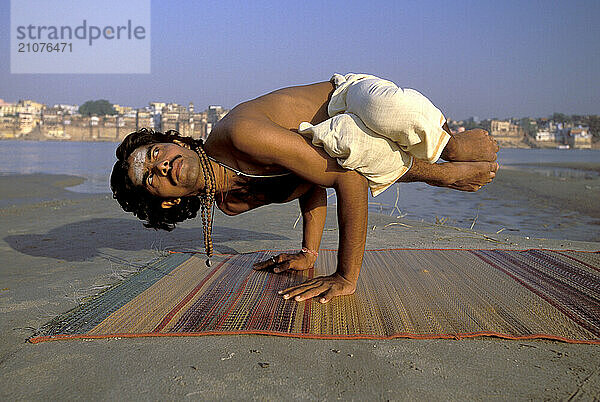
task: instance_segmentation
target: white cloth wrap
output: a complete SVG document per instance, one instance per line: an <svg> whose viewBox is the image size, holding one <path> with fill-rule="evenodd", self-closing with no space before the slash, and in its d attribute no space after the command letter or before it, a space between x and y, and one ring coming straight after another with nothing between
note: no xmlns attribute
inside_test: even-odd
<svg viewBox="0 0 600 402"><path fill-rule="evenodd" d="M346 169L356 170L367 178L373 196L378 195L401 177L412 165L412 158L406 153L401 151L397 144L369 129L356 115L349 113L342 113L314 126L306 122L300 123L299 132L303 134L308 133L312 134L312 143L317 146L322 146L330 156L336 158L339 164Z"/></svg>
<svg viewBox="0 0 600 402"><path fill-rule="evenodd" d="M300 124L298 133L311 136L314 145L322 146L329 155L335 158L341 166L347 169L356 170L367 178L373 196L378 195L394 183L411 168L413 157L433 163L437 161L450 137L442 128L446 117L424 96L415 90L398 88L393 82L365 74L350 74L344 75L334 74L331 80L336 86L328 106L329 119L314 126L306 122Z"/></svg>

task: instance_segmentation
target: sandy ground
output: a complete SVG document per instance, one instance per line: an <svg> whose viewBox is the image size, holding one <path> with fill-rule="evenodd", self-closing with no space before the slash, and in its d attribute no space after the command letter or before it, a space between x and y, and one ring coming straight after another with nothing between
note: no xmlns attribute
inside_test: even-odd
<svg viewBox="0 0 600 402"><path fill-rule="evenodd" d="M83 195L63 190L63 186L77 184L81 179L65 176L0 176L0 317L0 396L3 400L110 399L136 400L225 399L272 399L333 400L338 399L397 400L422 398L443 400L470 399L569 399L590 400L600 398L600 346L574 345L551 341L513 341L488 338L458 340L391 340L385 341L309 340L262 336L224 336L59 341L30 345L25 339L53 317L72 308L107 284L115 283L149 259L161 257L168 248L199 248L202 236L200 219L185 223L171 234L144 229L136 219L122 212L109 194ZM534 247L600 250L600 243L518 238L504 233L487 235L467 230L370 214L368 248L400 247L449 248L527 248ZM295 204L265 207L234 218L216 215L214 243L217 251L226 252L296 248L300 243L301 229L292 227L299 212ZM331 207L322 247L337 248L337 235L334 211ZM495 191L508 191L500 183Z"/></svg>
<svg viewBox="0 0 600 402"><path fill-rule="evenodd" d="M492 195L499 195L502 191L512 195L521 193L526 196L529 202L541 208L548 206L553 206L562 210L577 211L597 219L595 222L600 225L600 182L600 176L576 178L558 177L546 177L531 171L509 165L504 167L492 186L486 189ZM553 168L571 169L575 171L596 172L600 173L600 163L545 163L543 164L519 164L519 166L529 165L531 169L540 168L544 169ZM597 232L600 233L600 226Z"/></svg>

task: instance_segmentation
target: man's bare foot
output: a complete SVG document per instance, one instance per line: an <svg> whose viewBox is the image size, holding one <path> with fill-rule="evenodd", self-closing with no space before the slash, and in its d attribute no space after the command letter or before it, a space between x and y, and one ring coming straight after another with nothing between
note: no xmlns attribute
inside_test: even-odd
<svg viewBox="0 0 600 402"><path fill-rule="evenodd" d="M449 162L437 164L431 164L414 158L413 167L398 181L403 182L424 182L430 185L442 187L446 187L462 191L472 192L476 191L493 180L499 167L496 162Z"/></svg>
<svg viewBox="0 0 600 402"><path fill-rule="evenodd" d="M452 135L441 155L441 158L447 161L456 162L460 161L463 162L469 161L470 162L483 161L492 162L496 160L499 147L496 141L487 131L480 129L474 129Z"/></svg>

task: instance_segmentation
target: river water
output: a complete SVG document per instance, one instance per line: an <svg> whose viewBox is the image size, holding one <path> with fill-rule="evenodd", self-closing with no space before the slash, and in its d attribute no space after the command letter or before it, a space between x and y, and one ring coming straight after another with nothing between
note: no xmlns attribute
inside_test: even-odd
<svg viewBox="0 0 600 402"><path fill-rule="evenodd" d="M541 209L527 203L520 198L506 194L501 197L489 195L483 190L476 193L466 193L442 188L432 187L422 183L404 183L393 186L376 198L369 197L371 211L409 219L441 223L488 233L503 232L524 236L578 240L600 241L600 226L598 220L575 211L559 210L549 208ZM114 155L117 144L100 142L64 142L0 141L0 175L38 173L76 175L86 178L85 182L68 190L85 193L109 193L109 174L116 159ZM577 162L600 163L600 151L593 150L520 149L502 149L498 157L500 165L511 165L549 175L563 175L567 178L596 177L598 172L585 172L559 168L545 169L524 164ZM336 202L332 196L330 203Z"/></svg>

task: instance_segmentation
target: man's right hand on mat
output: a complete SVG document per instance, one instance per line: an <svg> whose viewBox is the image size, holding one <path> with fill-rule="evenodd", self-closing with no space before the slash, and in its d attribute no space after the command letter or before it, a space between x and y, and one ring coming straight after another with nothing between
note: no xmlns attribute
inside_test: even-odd
<svg viewBox="0 0 600 402"><path fill-rule="evenodd" d="M274 273L279 273L291 270L301 271L313 267L317 257L307 253L300 252L291 254L287 253L283 253L272 257L264 261L253 264L253 269L257 270L272 269Z"/></svg>

